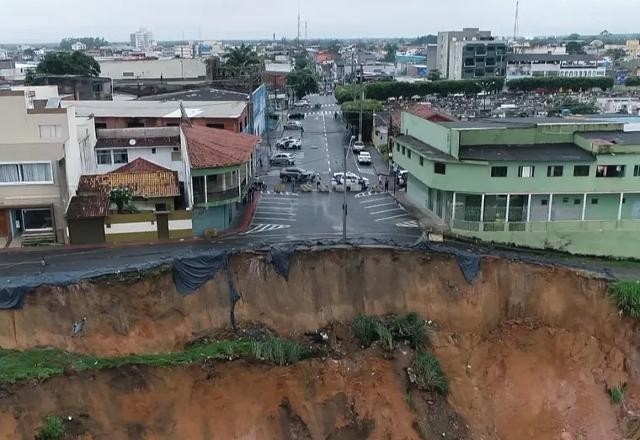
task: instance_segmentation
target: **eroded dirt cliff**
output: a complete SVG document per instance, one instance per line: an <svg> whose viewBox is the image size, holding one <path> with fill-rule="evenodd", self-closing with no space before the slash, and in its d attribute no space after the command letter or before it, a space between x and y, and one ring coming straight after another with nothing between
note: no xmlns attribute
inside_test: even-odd
<svg viewBox="0 0 640 440"><path fill-rule="evenodd" d="M483 259L479 275L471 284L465 281L454 257L388 249L334 249L296 253L287 281L277 274L260 253L238 254L230 259L231 275L241 297L234 310L238 322L258 322L285 336L296 336L334 322L347 322L360 315L416 312L433 324L432 346L450 381L449 404L472 439L590 440L640 438L640 361L636 323L621 317L608 297L607 282L569 269L489 258ZM173 369L132 368L89 374L74 373L39 384L13 385L0 400L0 438L30 438L44 416L51 413L70 414L83 421L87 438L256 438L332 438L420 438L420 424L437 424L441 418L422 417L442 402L416 399L397 360L385 360L378 354L353 352L340 359L315 359L284 368L238 362ZM229 326L231 309L228 280L222 272L192 295L178 295L168 273L129 282L106 280L63 288L42 287L26 298L24 309L0 313L0 345L4 348L26 349L39 346L51 346L77 352L106 355L171 351L214 330ZM623 405L612 405L606 388L627 384ZM70 338L71 322L86 315L86 328L81 337ZM443 433L453 425L444 423Z"/></svg>

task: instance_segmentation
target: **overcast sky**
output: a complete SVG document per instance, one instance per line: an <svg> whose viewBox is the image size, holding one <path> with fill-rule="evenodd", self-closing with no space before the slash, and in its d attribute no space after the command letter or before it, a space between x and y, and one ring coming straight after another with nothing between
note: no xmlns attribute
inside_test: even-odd
<svg viewBox="0 0 640 440"><path fill-rule="evenodd" d="M295 37L297 8L300 3L302 27L301 32L304 37L304 20L308 21L309 38L326 38L416 36L464 27L479 27L490 30L499 35L512 35L516 0L242 0L0 0L0 43L56 42L66 36L101 36L110 41L128 41L130 33L140 27L148 27L158 40L179 40L184 33L186 39L246 39L269 38L275 33L277 37ZM613 33L640 32L640 0L520 0L520 34L529 36L576 33L598 33L605 29Z"/></svg>

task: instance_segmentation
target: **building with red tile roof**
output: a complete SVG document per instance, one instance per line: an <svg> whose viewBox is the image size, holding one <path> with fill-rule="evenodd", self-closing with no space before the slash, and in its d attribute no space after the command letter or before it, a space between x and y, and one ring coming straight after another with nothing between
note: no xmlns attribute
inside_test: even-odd
<svg viewBox="0 0 640 440"><path fill-rule="evenodd" d="M252 135L231 132L226 130L195 126L183 125L182 130L186 140L190 166L193 169L214 168L231 166L244 164L249 161L256 148L260 141L259 137Z"/></svg>

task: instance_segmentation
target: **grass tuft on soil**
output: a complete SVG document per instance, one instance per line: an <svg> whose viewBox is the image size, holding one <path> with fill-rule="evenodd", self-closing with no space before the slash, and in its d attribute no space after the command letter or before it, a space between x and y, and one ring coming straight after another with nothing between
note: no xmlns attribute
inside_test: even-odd
<svg viewBox="0 0 640 440"><path fill-rule="evenodd" d="M640 319L640 281L619 281L611 284L611 293L615 301L617 306L622 312L625 315L635 319Z"/></svg>
<svg viewBox="0 0 640 440"><path fill-rule="evenodd" d="M619 404L623 402L624 398L625 391L624 390L624 385L622 386L616 386L611 388L607 388L607 391L613 404Z"/></svg>
<svg viewBox="0 0 640 440"><path fill-rule="evenodd" d="M44 419L43 426L37 436L37 440L59 440L63 438L66 434L66 430L64 422L62 418L58 416L49 416Z"/></svg>
<svg viewBox="0 0 640 440"><path fill-rule="evenodd" d="M352 326L356 337L362 346L369 347L375 342L379 341L384 349L391 351L397 343L405 341L414 349L418 350L426 346L428 339L426 326L424 320L414 312L403 316L390 315L382 317L376 316L359 316L353 322Z"/></svg>
<svg viewBox="0 0 640 440"><path fill-rule="evenodd" d="M439 362L435 355L426 351L421 351L416 354L416 357L411 367L411 371L415 376L415 381L418 388L427 391L434 391L446 396L448 392L448 380L442 370Z"/></svg>
<svg viewBox="0 0 640 440"><path fill-rule="evenodd" d="M42 380L63 374L65 370L84 371L116 368L131 365L141 365L159 367L171 367L191 364L210 359L217 360L230 360L240 358L251 358L262 361L273 362L279 365L285 365L298 361L312 354L299 343L275 338L257 341L237 340L217 341L190 345L184 351L159 354L141 354L113 357L103 357L75 354L56 349L34 349L25 351L9 350L0 350L0 383L12 383L30 380ZM256 356L256 347L260 347L260 356Z"/></svg>

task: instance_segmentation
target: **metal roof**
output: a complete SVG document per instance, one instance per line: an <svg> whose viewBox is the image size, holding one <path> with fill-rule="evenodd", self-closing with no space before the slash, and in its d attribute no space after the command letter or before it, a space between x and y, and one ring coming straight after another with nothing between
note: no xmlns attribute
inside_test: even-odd
<svg viewBox="0 0 640 440"><path fill-rule="evenodd" d="M181 118L179 102L175 101L136 101L132 100L126 101L66 101L61 102L62 107L75 107L76 116L115 117L135 117L158 118ZM183 105L189 118L238 118L243 112L248 103L241 101L185 101Z"/></svg>
<svg viewBox="0 0 640 440"><path fill-rule="evenodd" d="M474 145L460 146L459 155L460 160L473 160L493 162L500 161L531 162L543 162L547 163L562 162L594 162L595 158L591 153L572 143L562 143L558 144L538 144L516 145Z"/></svg>
<svg viewBox="0 0 640 440"><path fill-rule="evenodd" d="M595 61L598 59L595 55L577 54L534 54L531 53L527 54L507 54L507 62L563 62L561 61L576 62L583 61L588 62Z"/></svg>
<svg viewBox="0 0 640 440"><path fill-rule="evenodd" d="M455 157L444 152L409 135L400 135L395 138L396 141L410 148L425 157L429 159L447 161L458 161Z"/></svg>

